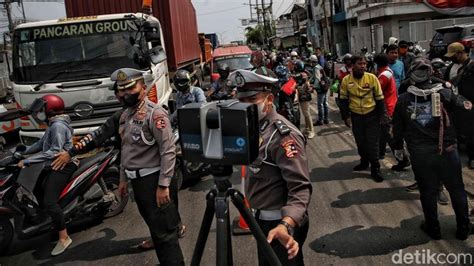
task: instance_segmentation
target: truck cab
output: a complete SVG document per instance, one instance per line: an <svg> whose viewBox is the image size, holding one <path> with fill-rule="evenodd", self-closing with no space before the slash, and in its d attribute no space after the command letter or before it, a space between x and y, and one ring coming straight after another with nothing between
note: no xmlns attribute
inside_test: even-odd
<svg viewBox="0 0 474 266"><path fill-rule="evenodd" d="M249 70L253 68L250 62L252 51L248 46L242 45L233 44L229 44L218 47L214 50L213 54L213 58L211 64L211 81L215 81L219 79L218 65L225 63L229 65L231 72L240 69L245 69Z"/></svg>
<svg viewBox="0 0 474 266"><path fill-rule="evenodd" d="M145 80L149 94L154 95L157 103L161 105L167 104L172 90L169 81L166 54L160 22L155 17L141 13L126 13L62 19L22 24L16 27L13 33L12 71L11 76L13 91L16 102L23 108L28 107L35 99L47 94L56 94L65 101L67 114L71 117L76 136L86 134L100 125L115 112L122 108L111 89L113 84L109 76L118 68L134 68L146 71ZM30 116L22 118L20 136L23 143L29 145L42 137L46 125Z"/></svg>

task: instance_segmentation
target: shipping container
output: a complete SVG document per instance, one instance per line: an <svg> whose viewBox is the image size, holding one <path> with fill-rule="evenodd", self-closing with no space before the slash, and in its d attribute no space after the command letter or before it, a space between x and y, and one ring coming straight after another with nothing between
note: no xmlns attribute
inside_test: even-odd
<svg viewBox="0 0 474 266"><path fill-rule="evenodd" d="M161 24L165 41L165 45L169 70L172 71L192 65L200 63L201 55L201 51L197 27L196 12L190 0L153 0L152 12L154 17L158 18ZM65 0L66 13L68 17L79 17L120 13L132 13L141 12L142 6L142 0Z"/></svg>

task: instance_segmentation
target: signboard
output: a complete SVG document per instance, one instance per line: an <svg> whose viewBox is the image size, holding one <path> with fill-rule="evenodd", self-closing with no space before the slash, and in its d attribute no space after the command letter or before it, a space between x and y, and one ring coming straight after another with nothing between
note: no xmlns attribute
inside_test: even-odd
<svg viewBox="0 0 474 266"><path fill-rule="evenodd" d="M112 21L88 22L81 23L52 25L44 27L39 27L28 29L20 29L20 42L27 42L35 40L51 39L56 38L62 38L74 36L78 36L99 34L128 31L135 31L137 28L135 24L132 20L116 20Z"/></svg>
<svg viewBox="0 0 474 266"><path fill-rule="evenodd" d="M474 14L474 1L470 0L458 0L454 1L450 0L423 0L424 3L435 11L442 14L453 15L470 15Z"/></svg>
<svg viewBox="0 0 474 266"><path fill-rule="evenodd" d="M276 37L281 38L287 37L289 36L293 36L294 34L293 20L289 19L281 19L275 21L276 35Z"/></svg>

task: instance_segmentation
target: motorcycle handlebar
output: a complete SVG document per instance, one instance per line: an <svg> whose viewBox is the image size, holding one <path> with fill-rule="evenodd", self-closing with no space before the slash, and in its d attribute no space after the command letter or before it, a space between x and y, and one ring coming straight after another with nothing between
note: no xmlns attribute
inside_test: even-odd
<svg viewBox="0 0 474 266"><path fill-rule="evenodd" d="M10 121L26 116L31 115L31 112L27 110L23 109L17 109L13 110L9 110L0 114L0 122Z"/></svg>

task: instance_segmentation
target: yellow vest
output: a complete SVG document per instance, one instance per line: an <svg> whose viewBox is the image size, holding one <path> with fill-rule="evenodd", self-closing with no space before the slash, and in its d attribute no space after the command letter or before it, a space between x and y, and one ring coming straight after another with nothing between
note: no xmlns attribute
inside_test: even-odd
<svg viewBox="0 0 474 266"><path fill-rule="evenodd" d="M377 77L371 73L365 72L362 78L358 79L354 78L353 74L347 75L342 81L340 89L340 99L349 99L349 108L351 112L362 115L368 114L374 110L376 105L376 100L384 100L383 92L381 86Z"/></svg>

